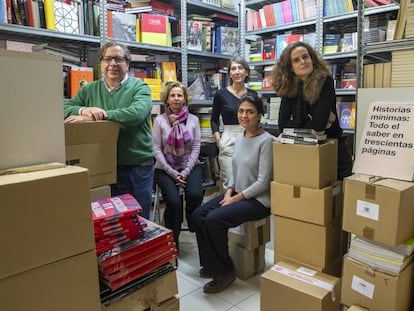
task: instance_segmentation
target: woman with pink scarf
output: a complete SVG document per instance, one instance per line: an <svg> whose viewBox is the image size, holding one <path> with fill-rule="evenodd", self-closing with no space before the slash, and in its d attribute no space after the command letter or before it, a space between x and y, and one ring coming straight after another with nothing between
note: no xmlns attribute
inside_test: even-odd
<svg viewBox="0 0 414 311"><path fill-rule="evenodd" d="M164 214L164 218L165 226L173 231L177 250L179 250L179 237L183 215L180 193L180 188L183 189L185 196L185 207L186 217L190 231L194 231L190 221L190 216L194 209L200 206L203 198L202 179L202 170L198 159L200 151L201 135L199 121L198 117L188 112L188 108L191 98L186 87L181 82L174 82L166 84L161 93L161 100L166 106L166 111L162 114L155 118L153 128L153 141L154 155L156 160L154 180L160 188L163 198L166 203L166 208Z"/></svg>

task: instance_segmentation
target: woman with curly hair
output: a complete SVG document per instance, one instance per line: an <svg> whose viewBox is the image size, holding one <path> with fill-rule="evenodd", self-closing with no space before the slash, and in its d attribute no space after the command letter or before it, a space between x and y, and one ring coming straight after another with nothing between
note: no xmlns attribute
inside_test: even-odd
<svg viewBox="0 0 414 311"><path fill-rule="evenodd" d="M336 97L334 84L334 80L330 74L328 65L309 44L302 42L294 42L286 47L283 51L280 58L275 65L272 72L272 84L274 89L281 98L281 104L278 122L279 130L282 132L284 128L305 128L312 129L319 132L324 130L328 138L333 138L338 139L338 179L341 180L352 173L352 159L346 144L346 139L343 135L343 131L339 124L336 106Z"/></svg>

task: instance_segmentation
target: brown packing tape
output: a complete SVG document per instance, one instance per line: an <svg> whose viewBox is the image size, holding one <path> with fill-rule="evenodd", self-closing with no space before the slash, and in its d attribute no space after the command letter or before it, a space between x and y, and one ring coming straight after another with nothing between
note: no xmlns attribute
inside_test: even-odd
<svg viewBox="0 0 414 311"><path fill-rule="evenodd" d="M53 163L49 163L34 165L21 167L13 168L8 169L0 171L0 176L3 175L9 175L13 174L26 173L40 171L52 169L61 168L65 167L65 164L60 163L56 162L51 162Z"/></svg>
<svg viewBox="0 0 414 311"><path fill-rule="evenodd" d="M263 225L257 228L258 232L258 243L259 245L263 245L264 243L264 228L265 226Z"/></svg>
<svg viewBox="0 0 414 311"><path fill-rule="evenodd" d="M293 197L296 198L300 198L301 194L301 187L299 186L294 186L293 189Z"/></svg>
<svg viewBox="0 0 414 311"><path fill-rule="evenodd" d="M254 254L254 271L255 273L259 271L260 267L260 246L256 248L255 247Z"/></svg>
<svg viewBox="0 0 414 311"><path fill-rule="evenodd" d="M376 187L373 185L367 184L366 187L365 191L365 195L367 199L375 200L376 194Z"/></svg>
<svg viewBox="0 0 414 311"><path fill-rule="evenodd" d="M363 237L370 239L370 240L374 240L375 230L372 228L365 226L365 228L363 230Z"/></svg>

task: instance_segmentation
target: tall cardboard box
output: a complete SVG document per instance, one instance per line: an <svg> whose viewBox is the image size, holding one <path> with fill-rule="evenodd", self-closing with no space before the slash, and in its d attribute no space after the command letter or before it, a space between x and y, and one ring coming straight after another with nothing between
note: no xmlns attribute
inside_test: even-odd
<svg viewBox="0 0 414 311"><path fill-rule="evenodd" d="M2 106L2 113L0 113L0 152L1 156L0 165L0 170L16 167L51 162L57 162L64 163L65 159L63 112L62 58L45 54L11 51L0 49L0 65L1 71L4 75L0 84L0 90Z"/></svg>
<svg viewBox="0 0 414 311"><path fill-rule="evenodd" d="M51 263L95 249L95 245L88 182L88 171L84 168L59 164L54 168L37 171L31 171L28 167L29 172L17 173L0 176L0 194L2 209L0 220L0 243L2 247L0 254L0 280L25 271ZM44 167L54 167L53 163Z"/></svg>
<svg viewBox="0 0 414 311"><path fill-rule="evenodd" d="M94 188L115 183L117 178L117 143L119 131L119 123L108 121L92 121L77 123L65 124L66 165L75 165L87 168L89 171L89 180L90 188Z"/></svg>
<svg viewBox="0 0 414 311"><path fill-rule="evenodd" d="M384 244L393 247L397 246L414 236L414 183L410 182L393 179L377 179L368 175L356 174L344 179L344 201L343 230Z"/></svg>
<svg viewBox="0 0 414 311"><path fill-rule="evenodd" d="M339 216L326 226L322 226L310 223L279 216L274 216L274 252L288 257L321 269L325 268L327 265L340 256L342 231L341 226L341 219Z"/></svg>
<svg viewBox="0 0 414 311"><path fill-rule="evenodd" d="M228 236L229 242L239 245L249 250L254 250L260 246L265 244L270 241L270 216L260 220L246 222L237 227L229 229Z"/></svg>
<svg viewBox="0 0 414 311"><path fill-rule="evenodd" d="M330 139L322 144L318 145L284 144L279 142L273 142L273 159L274 179L276 182L306 187L320 189L334 183L337 179L337 155L338 153L337 140Z"/></svg>
<svg viewBox="0 0 414 311"><path fill-rule="evenodd" d="M352 259L346 255L344 261L342 280L342 303L349 306L355 304L370 310L381 311L404 311L409 310L412 293L414 266L413 262L397 275L384 273L378 270L374 271L368 267Z"/></svg>
<svg viewBox="0 0 414 311"><path fill-rule="evenodd" d="M273 181L271 184L271 208L272 214L285 217L303 221L323 226L328 224L336 217L342 217L342 183L338 181L329 186L320 189L316 189L280 183Z"/></svg>
<svg viewBox="0 0 414 311"><path fill-rule="evenodd" d="M0 309L6 311L48 310L71 311L77 310L98 311L100 310L98 271L95 251L93 250L85 253L47 264L12 276L4 279L0 280Z"/></svg>
<svg viewBox="0 0 414 311"><path fill-rule="evenodd" d="M260 307L261 311L279 311L295 310L318 311L338 311L340 298L340 279L320 272L313 271L290 262L279 262L261 276Z"/></svg>

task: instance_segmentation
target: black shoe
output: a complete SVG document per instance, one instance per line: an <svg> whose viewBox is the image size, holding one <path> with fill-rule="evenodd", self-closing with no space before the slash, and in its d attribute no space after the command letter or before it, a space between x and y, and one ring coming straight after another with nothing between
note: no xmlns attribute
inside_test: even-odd
<svg viewBox="0 0 414 311"><path fill-rule="evenodd" d="M215 276L208 274L207 275L204 271L204 268L201 268L199 271L199 276L203 278L212 278Z"/></svg>
<svg viewBox="0 0 414 311"><path fill-rule="evenodd" d="M236 277L234 271L232 271L228 273L223 275L218 275L213 278L213 280L204 285L203 289L204 293L218 293L222 291L235 281Z"/></svg>

